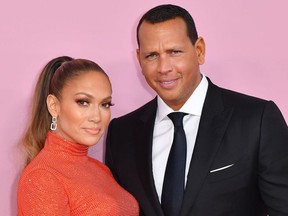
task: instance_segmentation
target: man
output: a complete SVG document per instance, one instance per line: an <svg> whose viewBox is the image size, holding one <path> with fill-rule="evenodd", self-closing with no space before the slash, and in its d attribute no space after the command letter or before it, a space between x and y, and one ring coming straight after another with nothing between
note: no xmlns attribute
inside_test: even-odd
<svg viewBox="0 0 288 216"><path fill-rule="evenodd" d="M106 156L106 163L111 169L118 182L135 196L139 203L142 215L153 216L169 215L198 216L221 216L226 215L257 216L264 215L277 216L288 215L288 130L287 125L277 106L272 102L248 96L218 87L200 72L199 66L205 62L205 44L202 37L198 37L194 22L190 14L183 8L173 5L160 5L147 12L140 20L137 29L138 50L137 55L145 79L158 96L140 108L124 116L112 120L109 126L107 137ZM184 185L185 189L183 197L179 195L173 195L169 191L168 202L164 191L164 183L174 176L168 177L166 165L170 159L169 153L172 148L174 127L169 114L175 112L185 112L183 121L187 144ZM177 199L181 200L179 209L172 214ZM165 190L173 188L171 183ZM178 164L179 158L173 163Z"/></svg>

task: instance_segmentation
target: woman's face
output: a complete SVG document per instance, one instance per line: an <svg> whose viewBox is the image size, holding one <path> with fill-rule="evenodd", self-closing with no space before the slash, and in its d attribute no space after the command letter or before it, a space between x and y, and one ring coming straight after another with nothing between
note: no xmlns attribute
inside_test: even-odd
<svg viewBox="0 0 288 216"><path fill-rule="evenodd" d="M59 100L54 96L50 94L47 99L48 108L51 104L56 111L57 123L57 128L55 132L57 134L61 137L69 141L80 144L91 146L98 142L106 129L110 119L110 109L112 97L112 92L111 85L107 77L103 73L92 71L90 72L86 72L74 78L66 83L61 92L61 100ZM55 103L49 103L49 100L55 101ZM50 110L51 116L56 116Z"/></svg>

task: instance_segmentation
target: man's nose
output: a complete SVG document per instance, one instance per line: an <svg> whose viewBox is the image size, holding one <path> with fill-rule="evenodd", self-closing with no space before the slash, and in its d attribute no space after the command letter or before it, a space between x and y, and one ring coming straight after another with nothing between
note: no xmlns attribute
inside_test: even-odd
<svg viewBox="0 0 288 216"><path fill-rule="evenodd" d="M158 61L158 72L160 73L164 73L164 74L169 72L172 71L172 67L170 59L168 55L166 54L164 55L160 55Z"/></svg>

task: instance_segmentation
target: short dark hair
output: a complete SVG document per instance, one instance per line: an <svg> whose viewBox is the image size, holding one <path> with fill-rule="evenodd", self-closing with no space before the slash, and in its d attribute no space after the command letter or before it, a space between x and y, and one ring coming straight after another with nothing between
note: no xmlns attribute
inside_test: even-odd
<svg viewBox="0 0 288 216"><path fill-rule="evenodd" d="M193 45L195 44L198 38L198 35L194 21L192 17L189 12L185 9L179 6L170 4L164 4L155 7L146 12L139 21L138 25L137 26L137 39L138 47L140 47L139 36L139 31L141 24L145 21L152 24L158 23L177 18L177 17L181 18L185 21L187 28L187 34L191 41Z"/></svg>

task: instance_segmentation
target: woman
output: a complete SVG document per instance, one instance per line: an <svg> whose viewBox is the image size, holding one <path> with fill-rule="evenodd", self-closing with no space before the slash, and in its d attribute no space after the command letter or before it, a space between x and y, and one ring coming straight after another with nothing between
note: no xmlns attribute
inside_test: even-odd
<svg viewBox="0 0 288 216"><path fill-rule="evenodd" d="M27 152L26 166L20 178L18 189L18 215L103 215L139 215L139 206L133 197L116 183L108 167L87 155L88 148L97 143L103 134L110 120L110 106L112 106L112 91L109 79L105 72L94 62L83 59L74 59L70 57L64 56L51 60L44 68L39 78L35 91L31 123L24 136L23 143Z"/></svg>

